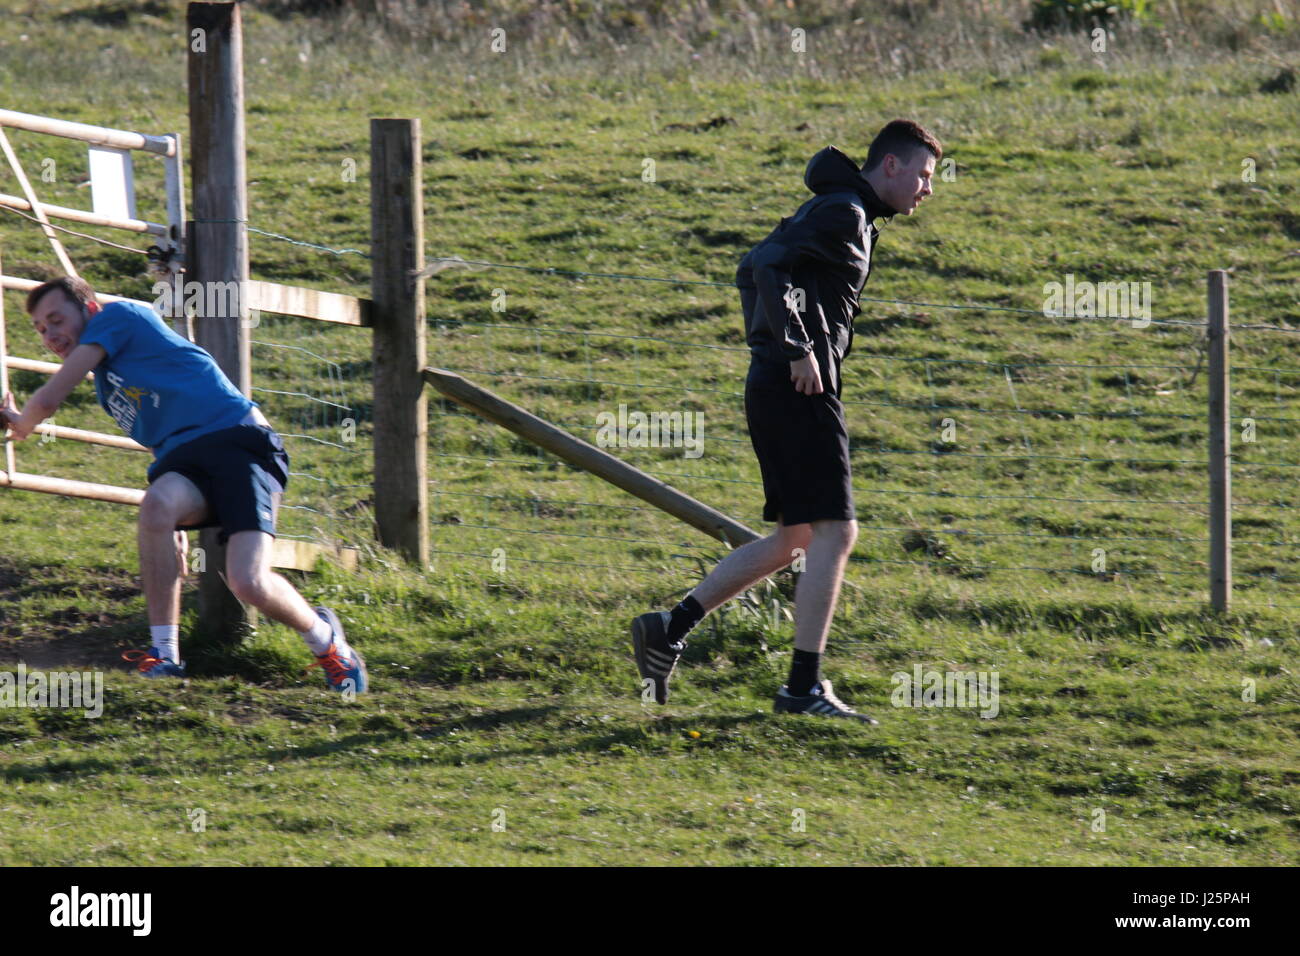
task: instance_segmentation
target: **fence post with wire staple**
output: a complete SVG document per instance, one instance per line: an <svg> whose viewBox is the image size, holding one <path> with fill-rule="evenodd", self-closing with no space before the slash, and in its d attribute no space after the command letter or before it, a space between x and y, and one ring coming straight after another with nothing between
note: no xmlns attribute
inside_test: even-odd
<svg viewBox="0 0 1300 956"><path fill-rule="evenodd" d="M1210 595L1213 609L1219 613L1227 612L1230 604L1232 585L1231 560L1231 452L1229 364L1229 320L1227 274L1222 269L1208 272L1208 323L1209 445L1208 452L1209 482Z"/></svg>
<svg viewBox="0 0 1300 956"><path fill-rule="evenodd" d="M238 4L190 2L187 12L187 37L202 37L202 43L190 43L188 55L188 85L194 222L188 226L186 258L189 280L205 288L238 289L235 295L202 295L201 300L219 308L218 314L201 313L194 322L195 343L208 352L243 396L251 395L249 311L243 295L249 276L241 13ZM227 646L240 643L256 626L257 610L244 607L229 590L223 577L226 549L218 544L218 529L208 528L199 533L205 563L199 582L200 627L212 641Z"/></svg>
<svg viewBox="0 0 1300 956"><path fill-rule="evenodd" d="M420 129L419 119L371 119L371 256L372 264L374 509L378 541L423 568L428 565L430 544L427 477L427 398L424 392L423 370L426 358L426 322L424 308L424 279L416 274L424 267Z"/></svg>

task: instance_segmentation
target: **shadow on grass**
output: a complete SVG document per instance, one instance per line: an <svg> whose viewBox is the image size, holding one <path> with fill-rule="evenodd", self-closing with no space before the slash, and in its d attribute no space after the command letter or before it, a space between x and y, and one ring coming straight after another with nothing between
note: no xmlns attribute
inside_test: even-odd
<svg viewBox="0 0 1300 956"><path fill-rule="evenodd" d="M159 0L119 0L115 3L89 5L60 14L58 20L65 22L73 22L84 21L103 27L119 28L129 26L134 16L166 17L170 14L167 5Z"/></svg>
<svg viewBox="0 0 1300 956"><path fill-rule="evenodd" d="M79 776L115 772L121 768L117 765L93 758L86 758L77 760L49 760L38 763L18 763L3 767L0 771L0 778L8 782L45 782Z"/></svg>
<svg viewBox="0 0 1300 956"><path fill-rule="evenodd" d="M526 757L561 757L587 753L617 759L625 756L686 755L694 751L729 752L768 752L774 747L789 747L787 722L798 721L799 748L814 751L819 758L840 757L873 761L892 771L907 771L916 766L895 741L870 738L872 731L849 724L799 721L798 717L779 717L762 712L739 715L695 715L688 718L660 718L649 724L640 720L616 722L593 733L571 732L590 723L604 723L597 718L572 715L565 721L555 721L565 709L559 705L509 707L489 712L407 722L394 714L372 715L359 733L306 746L267 752L269 759L319 757L362 752L388 743L413 740L436 741L447 745L434 752L379 755L379 762L450 766L477 765ZM547 741L534 744L506 738L499 747L495 741L457 740L454 733L507 730L514 727L526 732L550 731Z"/></svg>

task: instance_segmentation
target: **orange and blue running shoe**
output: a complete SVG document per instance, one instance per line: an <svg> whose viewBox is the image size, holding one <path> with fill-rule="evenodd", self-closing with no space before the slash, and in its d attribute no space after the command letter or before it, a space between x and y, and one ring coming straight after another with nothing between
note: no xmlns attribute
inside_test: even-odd
<svg viewBox="0 0 1300 956"><path fill-rule="evenodd" d="M146 678L171 677L185 677L185 665L162 657L158 648L154 646L147 651L127 651L122 654L122 658L130 663L135 664L139 673Z"/></svg>
<svg viewBox="0 0 1300 956"><path fill-rule="evenodd" d="M317 657L317 661L309 667L321 667L325 673L327 684L331 689L341 692L365 693L368 688L368 672L364 661L359 652L347 645L342 625L334 611L324 607L316 607L315 612L331 626L333 639L327 651ZM346 649L343 653L337 649L340 637Z"/></svg>

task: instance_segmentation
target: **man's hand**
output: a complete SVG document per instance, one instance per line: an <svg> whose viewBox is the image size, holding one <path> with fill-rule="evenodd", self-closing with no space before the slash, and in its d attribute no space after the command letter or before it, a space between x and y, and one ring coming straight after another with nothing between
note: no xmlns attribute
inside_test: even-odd
<svg viewBox="0 0 1300 956"><path fill-rule="evenodd" d="M813 353L809 352L804 358L790 363L791 371L791 380L794 384L797 392L808 395L821 394L823 390L820 378L818 363Z"/></svg>
<svg viewBox="0 0 1300 956"><path fill-rule="evenodd" d="M31 395L23 412L14 407L11 394L6 394L4 404L0 409L0 417L10 428L16 441L24 439L43 422L52 417L60 405L89 372L98 366L106 355L104 348L97 344L77 344L67 356L59 369L48 382Z"/></svg>
<svg viewBox="0 0 1300 956"><path fill-rule="evenodd" d="M30 429L24 429L21 424L22 417L21 412L15 404L12 394L7 392L4 397L3 406L0 406L0 421L10 430L13 440L24 440L30 433Z"/></svg>

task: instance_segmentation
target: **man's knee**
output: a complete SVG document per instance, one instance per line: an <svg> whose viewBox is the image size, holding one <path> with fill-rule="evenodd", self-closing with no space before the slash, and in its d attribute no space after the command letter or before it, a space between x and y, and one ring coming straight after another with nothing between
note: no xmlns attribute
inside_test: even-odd
<svg viewBox="0 0 1300 956"><path fill-rule="evenodd" d="M271 567L270 554L271 535L258 531L245 531L232 534L228 540L226 555L226 580L231 592L244 603L260 606L268 596L274 575Z"/></svg>
<svg viewBox="0 0 1300 956"><path fill-rule="evenodd" d="M178 523L191 524L199 522L206 515L206 503L201 493L189 480L176 473L167 473L152 484L146 492L140 506L139 523L142 530L153 532L172 532Z"/></svg>
<svg viewBox="0 0 1300 956"><path fill-rule="evenodd" d="M226 579L230 590L238 600L246 604L261 605L269 592L271 571L247 566L237 567L227 567Z"/></svg>
<svg viewBox="0 0 1300 956"><path fill-rule="evenodd" d="M169 532L174 530L179 520L182 508L181 504L165 492L152 489L145 494L140 506L139 523L141 529L151 532Z"/></svg>

